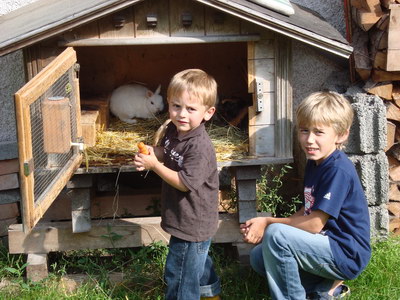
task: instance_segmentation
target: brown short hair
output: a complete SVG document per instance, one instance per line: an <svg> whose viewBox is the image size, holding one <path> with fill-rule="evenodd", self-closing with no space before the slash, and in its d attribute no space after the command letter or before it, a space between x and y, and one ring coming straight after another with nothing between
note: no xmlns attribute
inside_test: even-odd
<svg viewBox="0 0 400 300"><path fill-rule="evenodd" d="M335 92L315 92L308 96L301 102L296 111L297 127L300 127L312 125L319 125L317 124L332 126L336 133L340 136L345 134L350 128L353 121L354 112L351 105L347 99L341 95Z"/></svg>
<svg viewBox="0 0 400 300"><path fill-rule="evenodd" d="M216 82L213 77L202 70L198 69L186 69L174 75L169 85L167 92L167 97L168 101L174 97L179 97L186 90L191 96L201 101L202 104L208 108L216 106L217 92L217 86Z"/></svg>

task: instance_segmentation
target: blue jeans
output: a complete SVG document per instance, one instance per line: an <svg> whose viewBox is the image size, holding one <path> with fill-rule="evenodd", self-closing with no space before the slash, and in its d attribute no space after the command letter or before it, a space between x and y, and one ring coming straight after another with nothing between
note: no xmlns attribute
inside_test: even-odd
<svg viewBox="0 0 400 300"><path fill-rule="evenodd" d="M199 300L201 296L206 297L212 297L220 294L220 281L214 270L212 259L208 254L209 248L211 243L211 239L201 242L190 242L171 236L169 244L169 250L166 261L164 277L167 285L165 299L168 300Z"/></svg>
<svg viewBox="0 0 400 300"><path fill-rule="evenodd" d="M253 248L250 254L250 263L254 270L267 278L270 292L272 299L306 299L306 295L312 292L325 293L331 289L334 280L345 280L344 276L336 267L327 236L320 234L313 234L297 228L288 225L275 223L268 226L264 234L262 242Z"/></svg>

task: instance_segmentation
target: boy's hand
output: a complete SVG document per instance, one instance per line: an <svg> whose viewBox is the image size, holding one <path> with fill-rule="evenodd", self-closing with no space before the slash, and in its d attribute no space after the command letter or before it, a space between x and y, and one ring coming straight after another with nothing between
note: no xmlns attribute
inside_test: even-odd
<svg viewBox="0 0 400 300"><path fill-rule="evenodd" d="M155 155L153 147L149 146L146 146L149 151L149 154L137 153L135 156L134 160L134 164L137 170L139 171L148 170L152 170L157 163L160 163Z"/></svg>
<svg viewBox="0 0 400 300"><path fill-rule="evenodd" d="M243 224L240 224L240 232L241 232L243 236L243 240L248 243L257 244L261 242L264 234L264 232L269 223L268 221L268 217L256 217L258 218L253 218L247 221Z"/></svg>

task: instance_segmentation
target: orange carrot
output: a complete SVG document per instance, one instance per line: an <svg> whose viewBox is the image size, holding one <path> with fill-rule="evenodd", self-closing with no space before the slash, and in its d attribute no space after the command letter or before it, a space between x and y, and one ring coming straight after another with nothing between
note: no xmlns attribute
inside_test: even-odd
<svg viewBox="0 0 400 300"><path fill-rule="evenodd" d="M140 153L148 155L149 153L148 149L144 143L143 142L139 142L138 145L139 151Z"/></svg>

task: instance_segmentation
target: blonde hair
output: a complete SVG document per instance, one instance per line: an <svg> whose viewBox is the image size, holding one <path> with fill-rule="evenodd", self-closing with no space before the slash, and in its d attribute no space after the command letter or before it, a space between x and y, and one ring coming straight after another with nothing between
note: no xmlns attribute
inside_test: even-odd
<svg viewBox="0 0 400 300"><path fill-rule="evenodd" d="M348 100L341 95L335 92L315 92L308 96L301 102L296 111L297 127L305 127L313 125L319 125L332 126L338 136L344 136L350 128L353 121L354 112L351 105Z"/></svg>
<svg viewBox="0 0 400 300"><path fill-rule="evenodd" d="M199 100L202 104L208 108L216 106L217 92L217 84L213 77L203 71L199 69L187 69L175 74L170 83L167 92L167 99L169 102L172 98L181 96L183 92L187 91L191 97Z"/></svg>

